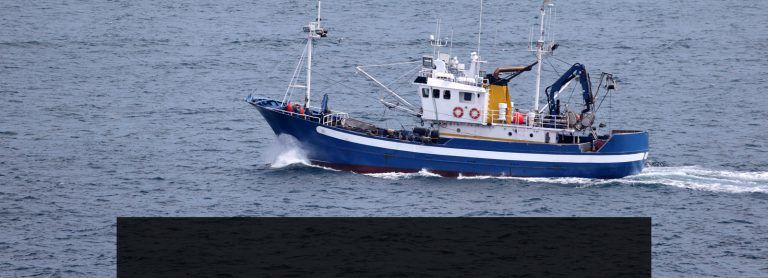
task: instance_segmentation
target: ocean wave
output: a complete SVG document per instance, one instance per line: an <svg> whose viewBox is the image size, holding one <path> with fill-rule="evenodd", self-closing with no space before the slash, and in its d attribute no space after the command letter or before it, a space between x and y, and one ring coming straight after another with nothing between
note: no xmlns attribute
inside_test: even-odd
<svg viewBox="0 0 768 278"><path fill-rule="evenodd" d="M269 163L270 168L276 169L277 168L283 168L292 165L296 164L300 164L308 166L312 166L311 165L305 154L299 149L288 149L276 156L273 162Z"/></svg>
<svg viewBox="0 0 768 278"><path fill-rule="evenodd" d="M311 166L310 162L297 139L291 135L281 134L276 139L276 144L271 144L270 147L265 150L262 157L269 166L272 169L284 168L291 165L299 164L309 166Z"/></svg>
<svg viewBox="0 0 768 278"><path fill-rule="evenodd" d="M464 180L481 180L488 179L511 180L515 180L538 183L546 183L569 184L581 184L594 183L595 179L584 178L570 177L555 177L551 178L541 177L521 177L499 176L464 176L460 175L456 178Z"/></svg>
<svg viewBox="0 0 768 278"><path fill-rule="evenodd" d="M745 172L707 169L699 166L682 166L678 167L666 166L661 167L655 166L648 166L639 174L619 179L598 179L567 177L546 178L540 177L466 176L458 175L459 180L506 180L549 184L572 185L580 187L585 187L609 185L660 185L697 190L733 193L768 193L768 172ZM423 170L417 173L395 173L365 174L372 177L394 180L411 179L425 177L439 177L439 175Z"/></svg>
<svg viewBox="0 0 768 278"><path fill-rule="evenodd" d="M428 178L443 177L437 174L432 173L425 169L421 169L419 172L407 173L397 172L375 173L369 173L363 175L379 178L393 180L411 179L416 178Z"/></svg>
<svg viewBox="0 0 768 278"><path fill-rule="evenodd" d="M632 184L662 184L682 188L719 192L740 193L768 193L768 172L746 172L708 169L698 166L681 166L679 167L648 167L640 174L616 180L615 181Z"/></svg>
<svg viewBox="0 0 768 278"><path fill-rule="evenodd" d="M283 134L277 137L276 144L271 144L269 148L264 152L262 157L265 161L267 166L272 169L282 169L294 167L296 166L317 168L332 171L339 171L339 170L312 164L298 141L294 136Z"/></svg>

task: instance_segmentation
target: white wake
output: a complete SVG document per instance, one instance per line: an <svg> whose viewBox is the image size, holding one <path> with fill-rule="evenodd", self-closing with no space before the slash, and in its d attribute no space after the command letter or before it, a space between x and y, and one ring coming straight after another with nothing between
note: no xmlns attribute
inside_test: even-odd
<svg viewBox="0 0 768 278"><path fill-rule="evenodd" d="M639 174L619 179L613 179L605 180L601 179L575 178L566 177L560 178L532 178L510 177L480 176L458 176L459 180L484 180L489 179L532 182L537 183L543 183L573 185L584 187L599 185L621 184L628 185L664 185L696 190L701 190L717 192L740 193L768 193L768 172L750 172L719 170L714 170L696 166L662 167L648 166ZM424 177L434 177L438 175L423 170L417 173L394 173L366 174L372 177L394 180L410 179Z"/></svg>
<svg viewBox="0 0 768 278"><path fill-rule="evenodd" d="M419 172L411 173L392 172L380 173L370 173L365 175L373 177L391 180L398 180L407 179L420 178L429 177L427 178L441 177L440 175L430 172L425 169L421 169Z"/></svg>
<svg viewBox="0 0 768 278"><path fill-rule="evenodd" d="M283 168L291 165L300 164L309 166L310 162L297 139L291 135L281 134L276 139L276 143L271 145L264 153L263 158L270 168Z"/></svg>
<svg viewBox="0 0 768 278"><path fill-rule="evenodd" d="M648 167L640 174L617 180L623 183L638 184L663 184L683 188L720 192L741 193L768 193L768 172L748 172L706 169L698 166L682 166L680 167Z"/></svg>
<svg viewBox="0 0 768 278"><path fill-rule="evenodd" d="M312 165L299 141L293 136L285 134L281 134L276 138L276 142L266 149L263 156L264 162L265 164L269 165L269 168L278 169L295 166L305 166L333 171L338 171L338 170L317 165Z"/></svg>

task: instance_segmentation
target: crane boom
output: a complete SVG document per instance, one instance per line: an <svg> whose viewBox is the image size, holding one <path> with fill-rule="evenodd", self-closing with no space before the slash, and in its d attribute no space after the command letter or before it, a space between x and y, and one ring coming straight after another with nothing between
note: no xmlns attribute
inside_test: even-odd
<svg viewBox="0 0 768 278"><path fill-rule="evenodd" d="M559 101L556 100L556 95L563 87L566 84L573 79L578 77L581 85L585 108L582 112L583 114L592 110L594 105L594 97L592 93L591 83L589 77L589 75L585 67L581 63L576 63L568 70L556 81L550 86L545 89L548 97L548 106L550 115L560 115L560 110Z"/></svg>

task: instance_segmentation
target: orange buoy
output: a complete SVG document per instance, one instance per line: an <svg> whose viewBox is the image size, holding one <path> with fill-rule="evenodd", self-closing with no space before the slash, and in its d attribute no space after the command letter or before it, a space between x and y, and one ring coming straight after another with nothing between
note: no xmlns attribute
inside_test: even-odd
<svg viewBox="0 0 768 278"><path fill-rule="evenodd" d="M299 110L298 108L299 114L304 115L305 111L305 110L304 106L299 106Z"/></svg>
<svg viewBox="0 0 768 278"><path fill-rule="evenodd" d="M288 112L293 112L293 107L292 103L288 102L287 103L285 110Z"/></svg>
<svg viewBox="0 0 768 278"><path fill-rule="evenodd" d="M513 123L518 124L523 124L524 122L524 116L520 113L518 112L514 112L513 117Z"/></svg>

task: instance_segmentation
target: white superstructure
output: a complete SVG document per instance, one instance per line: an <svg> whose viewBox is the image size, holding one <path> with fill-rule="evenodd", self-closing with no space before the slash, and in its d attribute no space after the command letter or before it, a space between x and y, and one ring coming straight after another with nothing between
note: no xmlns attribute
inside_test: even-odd
<svg viewBox="0 0 768 278"><path fill-rule="evenodd" d="M480 57L472 51L470 68L466 70L464 64L460 64L457 57L450 58L447 54L438 53L438 59L428 56L423 58L423 67L417 82L421 103L422 119L429 121L445 121L482 124L485 116L488 97L488 90L483 87L484 80L479 74Z"/></svg>
<svg viewBox="0 0 768 278"><path fill-rule="evenodd" d="M433 55L422 57L422 68L414 83L417 87L418 96L421 101L420 114L421 119L432 127L439 130L442 137L456 137L482 140L521 141L555 144L557 134L572 136L586 136L588 131L575 130L576 118L559 115L550 115L539 109L539 102L541 87L541 62L555 45L551 38L547 40L548 16L552 13L553 5L550 0L545 0L540 9L539 37L529 50L536 52L537 61L530 66L504 67L496 68L493 74L484 74L481 70L482 60L476 51L470 52L468 65L460 62L458 57L439 52L441 48L447 46L448 42L440 39L440 21L436 29L438 39L430 35L430 42L433 48ZM509 96L506 84L513 76L505 80L499 73L511 73L515 75L531 70L532 65L536 66L536 84L533 104L531 109L524 111L515 107ZM478 52L480 34L478 31Z"/></svg>

